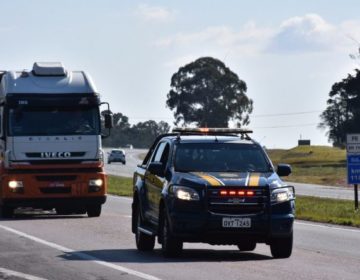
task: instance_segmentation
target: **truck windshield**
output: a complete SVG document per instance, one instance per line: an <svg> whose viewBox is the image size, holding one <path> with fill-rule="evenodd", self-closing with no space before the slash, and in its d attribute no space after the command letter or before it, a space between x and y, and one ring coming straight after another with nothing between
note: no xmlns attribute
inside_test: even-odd
<svg viewBox="0 0 360 280"><path fill-rule="evenodd" d="M33 136L56 135L100 135L100 126L99 111L97 107L93 108L26 108L15 108L9 110L9 136Z"/></svg>
<svg viewBox="0 0 360 280"><path fill-rule="evenodd" d="M174 162L175 170L181 172L262 172L270 172L272 168L263 151L258 145L233 143L182 143L177 145L177 147Z"/></svg>

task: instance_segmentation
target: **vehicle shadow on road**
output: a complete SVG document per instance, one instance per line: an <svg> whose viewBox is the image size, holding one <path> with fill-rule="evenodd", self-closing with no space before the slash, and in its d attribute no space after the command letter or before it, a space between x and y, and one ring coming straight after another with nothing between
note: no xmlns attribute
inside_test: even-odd
<svg viewBox="0 0 360 280"><path fill-rule="evenodd" d="M63 219L74 219L87 218L87 215L76 214L70 215L59 215L54 212L36 212L30 211L28 212L16 213L14 217L10 218L1 218L0 216L0 221L21 220L38 220L42 219L42 220Z"/></svg>
<svg viewBox="0 0 360 280"><path fill-rule="evenodd" d="M182 255L176 258L164 258L161 253L161 249L156 249L151 252L140 252L135 249L110 249L106 250L101 250L79 251L64 254L59 256L67 260L76 260L76 261L89 259L86 256L90 256L103 261L109 262L132 263L162 263L167 262L171 263L202 262L213 262L226 261L230 262L241 261L262 261L272 259L270 256L263 255L252 252L242 252L235 250L222 250L200 249L184 249Z"/></svg>

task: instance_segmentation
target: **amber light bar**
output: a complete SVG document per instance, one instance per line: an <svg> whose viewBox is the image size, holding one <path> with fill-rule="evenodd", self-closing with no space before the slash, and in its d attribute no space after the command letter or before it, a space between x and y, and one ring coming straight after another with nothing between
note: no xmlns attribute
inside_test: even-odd
<svg viewBox="0 0 360 280"><path fill-rule="evenodd" d="M231 133L240 134L246 134L254 132L250 129L244 128L191 128L181 127L177 127L172 130L173 132L184 133L195 133L212 134L210 133L219 134L223 134L221 133L227 134Z"/></svg>
<svg viewBox="0 0 360 280"><path fill-rule="evenodd" d="M254 196L255 193L256 192L247 190L248 191L242 190L220 190L220 196Z"/></svg>

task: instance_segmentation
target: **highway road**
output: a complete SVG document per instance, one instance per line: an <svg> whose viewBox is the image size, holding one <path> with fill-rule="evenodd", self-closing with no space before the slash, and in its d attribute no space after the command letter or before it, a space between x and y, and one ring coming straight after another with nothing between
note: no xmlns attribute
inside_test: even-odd
<svg viewBox="0 0 360 280"><path fill-rule="evenodd" d="M153 252L141 253L136 250L133 235L130 228L131 211L131 199L122 197L109 196L100 218L88 218L83 215L57 216L52 212L22 212L13 219L0 219L0 279L24 279L28 280L61 279L88 279L92 280L133 279L204 279L208 280L215 279L277 279L360 279L360 229L297 221L295 223L295 233L293 254L290 259L278 260L272 258L269 247L260 243L254 252L239 252L236 246L214 246L196 243L185 243L182 257L175 259L163 259L158 244ZM145 150L127 150L127 164L116 163L104 166L111 175L131 176L135 166L140 162L139 155ZM297 193L311 192L313 188L318 192L317 187L298 185ZM322 192L314 194L322 196Z"/></svg>
<svg viewBox="0 0 360 280"><path fill-rule="evenodd" d="M336 187L330 186L324 186L312 184L306 184L289 182L289 184L295 186L296 194L302 195L322 197L329 198L341 199L354 200L354 193L353 189L349 188ZM109 174L128 177L132 177L134 171L136 167L141 161L139 156L147 152L147 150L137 149L133 149L131 150L127 149L126 152L127 162L125 166L120 163L105 164L105 169ZM289 180L291 180L291 176L290 174Z"/></svg>
<svg viewBox="0 0 360 280"><path fill-rule="evenodd" d="M24 213L11 220L0 220L0 279L27 279L31 280L52 279L153 279L217 279L257 279L277 279L359 279L360 271L360 230L351 228L303 222L296 222L293 254L290 259L278 260L272 258L268 246L259 243L254 252L239 252L236 246L211 246L206 244L186 243L183 256L176 259L163 259L158 244L153 252L141 253L135 249L134 237L130 228L130 218L131 200L127 198L110 196L104 206L102 216L98 218L88 218L84 216L56 216L52 212L38 213Z"/></svg>

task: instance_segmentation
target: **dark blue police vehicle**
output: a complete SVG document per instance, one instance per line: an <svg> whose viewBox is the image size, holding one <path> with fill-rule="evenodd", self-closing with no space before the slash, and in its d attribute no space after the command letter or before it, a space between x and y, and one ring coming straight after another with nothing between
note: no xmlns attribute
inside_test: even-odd
<svg viewBox="0 0 360 280"><path fill-rule="evenodd" d="M288 176L291 172L290 165L280 164L275 168L261 145L249 137L250 130L239 129L177 128L171 133L159 136L150 149L141 165L135 171L133 180L132 227L138 250L143 251L153 250L156 236L165 256L178 256L182 250L183 242L203 242L211 244L234 244L242 251L253 251L258 243L269 244L273 258L286 258L291 255L293 242L293 226L295 207L295 197L294 188L283 182L279 176Z"/></svg>

